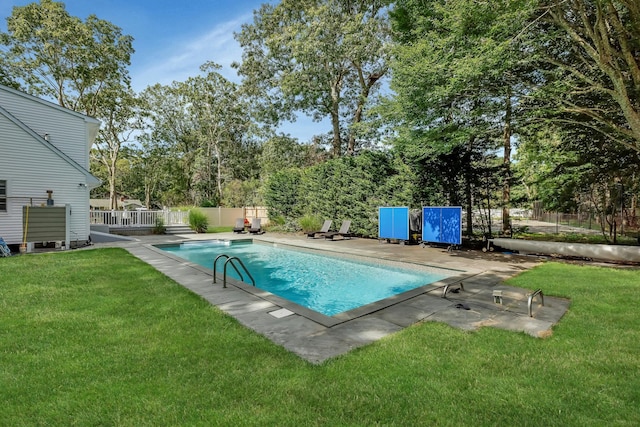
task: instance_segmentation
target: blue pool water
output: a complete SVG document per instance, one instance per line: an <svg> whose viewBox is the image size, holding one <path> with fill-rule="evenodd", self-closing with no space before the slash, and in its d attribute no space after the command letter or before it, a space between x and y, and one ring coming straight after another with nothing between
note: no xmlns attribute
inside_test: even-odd
<svg viewBox="0 0 640 427"><path fill-rule="evenodd" d="M164 250L212 270L215 257L220 254L239 257L255 279L257 287L320 313L330 316L362 306L443 279L449 275L427 271L402 269L330 256L326 256L266 245L243 242L220 242L187 243L177 246L160 247ZM220 259L215 267L221 276L224 259ZM228 276L240 279L229 266L227 272Z"/></svg>

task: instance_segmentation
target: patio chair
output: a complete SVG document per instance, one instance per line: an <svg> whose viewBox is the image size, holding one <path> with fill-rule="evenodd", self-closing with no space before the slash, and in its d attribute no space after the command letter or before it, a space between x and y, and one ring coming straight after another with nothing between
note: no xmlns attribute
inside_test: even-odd
<svg viewBox="0 0 640 427"><path fill-rule="evenodd" d="M252 218L251 226L249 230L250 234L263 234L264 232L261 227L261 219L259 218Z"/></svg>
<svg viewBox="0 0 640 427"><path fill-rule="evenodd" d="M325 239L336 240L349 239L352 237L352 233L349 233L349 229L351 224L351 220L344 220L340 228L337 232L330 232L324 234Z"/></svg>
<svg viewBox="0 0 640 427"><path fill-rule="evenodd" d="M312 232L307 233L307 237L310 238L317 238L329 232L329 228L331 227L332 221L333 220L325 220L320 230Z"/></svg>
<svg viewBox="0 0 640 427"><path fill-rule="evenodd" d="M233 232L238 233L244 233L245 231L244 222L244 218L237 218L236 221L235 225L233 229Z"/></svg>

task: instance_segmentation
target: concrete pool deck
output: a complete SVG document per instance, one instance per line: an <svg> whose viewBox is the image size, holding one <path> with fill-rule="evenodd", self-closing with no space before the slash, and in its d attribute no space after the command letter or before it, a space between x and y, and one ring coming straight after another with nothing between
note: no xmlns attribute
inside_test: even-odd
<svg viewBox="0 0 640 427"><path fill-rule="evenodd" d="M559 321L569 307L569 300L543 295L544 305L540 304L542 296L535 296L532 305L533 317L528 317L528 290L503 285L502 281L538 264L538 260L528 257L460 250L449 252L442 248L437 248L380 243L374 239L354 239L335 241L320 239L308 239L304 236L269 234L253 236L230 233L219 233L214 235L140 236L135 240L96 244L95 247L114 246L123 248L236 319L242 324L312 363L319 363L375 341L421 321L437 321L468 331L489 326L541 337L550 336L552 326ZM257 241L332 252L352 256L361 256L457 270L459 274L454 278L420 288L364 308L350 311L350 315L323 316L247 285L230 283L224 289L220 283L213 285L211 272L190 262L170 256L151 245L166 243L177 243L189 240L248 239ZM502 291L502 304L495 302L494 291ZM444 286L448 286L448 293L443 297Z"/></svg>

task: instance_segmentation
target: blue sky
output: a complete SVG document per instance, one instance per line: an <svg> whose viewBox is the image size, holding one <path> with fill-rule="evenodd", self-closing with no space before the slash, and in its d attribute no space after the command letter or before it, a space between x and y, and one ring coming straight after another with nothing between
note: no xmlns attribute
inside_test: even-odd
<svg viewBox="0 0 640 427"><path fill-rule="evenodd" d="M234 32L239 31L243 23L253 22L253 12L264 3L276 3L276 0L235 0L231 1L205 0L68 0L63 2L70 14L85 20L88 15L95 14L98 18L110 21L121 28L125 34L133 36L135 53L131 61L130 73L134 90L139 91L154 83L169 84L174 80L182 81L199 73L199 66L207 61L213 61L223 66L222 74L230 80L239 81L230 64L241 59L241 51L233 36ZM325 133L331 129L327 124L318 124L301 117L296 123L283 126L280 130L307 143L314 134ZM0 31L6 31L6 18L11 15L13 6L23 6L36 0L0 0Z"/></svg>

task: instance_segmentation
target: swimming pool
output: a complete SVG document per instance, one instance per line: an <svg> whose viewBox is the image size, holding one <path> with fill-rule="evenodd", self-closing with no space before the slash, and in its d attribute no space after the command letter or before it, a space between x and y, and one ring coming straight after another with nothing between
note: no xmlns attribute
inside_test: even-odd
<svg viewBox="0 0 640 427"><path fill-rule="evenodd" d="M443 279L452 275L445 270L417 267L410 269L392 266L387 263L346 259L345 256L325 255L248 242L210 241L202 242L184 243L180 245L162 246L161 249L209 269L213 269L213 262L216 256L222 254L239 257L255 279L256 287L325 315L331 316L363 306ZM222 273L223 263L221 259L216 266L219 277ZM240 279L232 269L228 267L227 272L228 276Z"/></svg>

